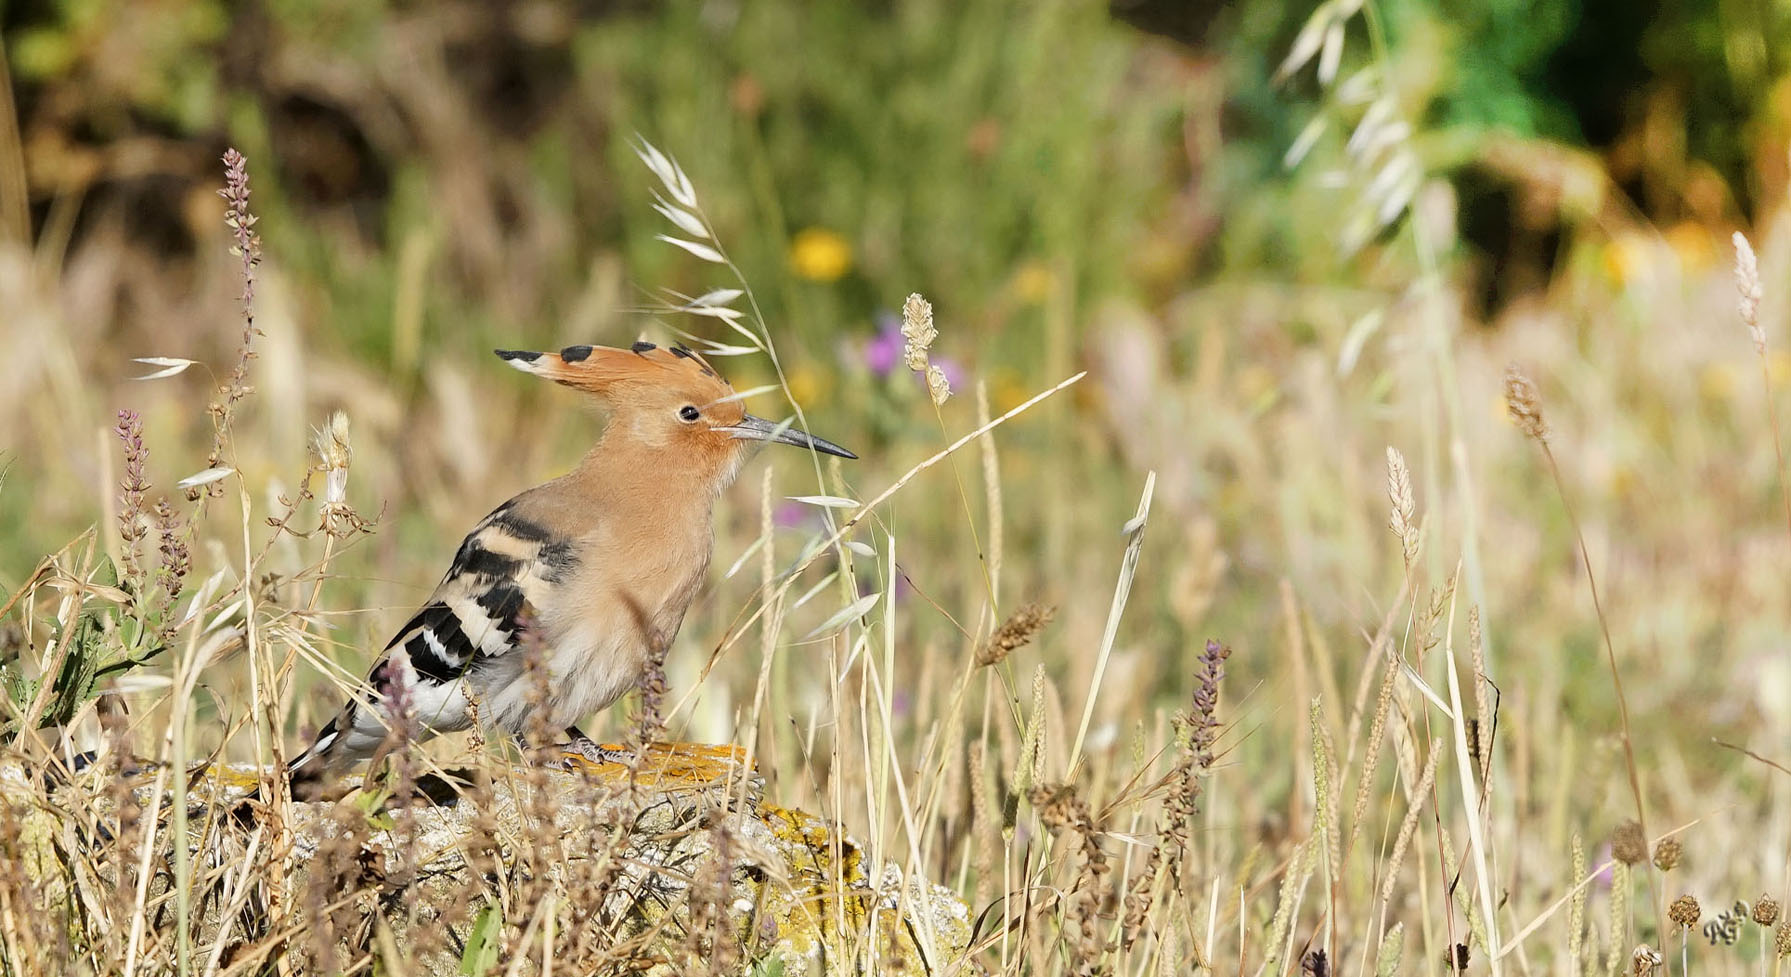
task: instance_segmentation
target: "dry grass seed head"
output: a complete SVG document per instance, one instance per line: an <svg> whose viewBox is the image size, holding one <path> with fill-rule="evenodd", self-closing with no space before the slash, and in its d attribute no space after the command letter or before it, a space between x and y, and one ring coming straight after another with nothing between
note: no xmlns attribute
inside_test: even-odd
<svg viewBox="0 0 1791 977"><path fill-rule="evenodd" d="M1198 810L1201 787L1200 774L1211 767L1213 760L1211 749L1217 727L1216 712L1220 684L1231 648L1210 639L1203 654L1191 711L1175 721L1187 732L1186 743L1168 780L1170 788L1159 816L1157 844L1149 851L1142 871L1135 878L1127 896L1123 931L1126 949L1130 948L1145 929L1152 903L1159 868L1166 866L1170 892L1180 891L1181 868L1187 855L1190 825Z"/></svg>
<svg viewBox="0 0 1791 977"><path fill-rule="evenodd" d="M994 665L1006 659L1014 651L1029 644L1040 631L1054 620L1058 609L1055 605L1036 602L1027 602L1011 614L998 628L977 653L976 660L979 666Z"/></svg>
<svg viewBox="0 0 1791 977"><path fill-rule="evenodd" d="M1420 543L1420 533L1415 516L1415 501L1409 469L1403 455L1396 449L1390 446L1386 449L1388 466L1388 491L1391 504L1389 527L1400 541L1404 563L1409 567L1416 559Z"/></svg>
<svg viewBox="0 0 1791 977"><path fill-rule="evenodd" d="M1758 320L1758 311L1763 295L1756 255L1748 239L1738 230L1732 238L1736 253L1734 277L1738 295L1738 313L1748 331L1758 353L1764 354L1766 346L1765 333Z"/></svg>
<svg viewBox="0 0 1791 977"><path fill-rule="evenodd" d="M1509 414L1514 422L1525 435L1539 442L1547 441L1548 429L1542 413L1539 394L1536 385L1514 365L1509 365L1504 373L1504 389Z"/></svg>
<svg viewBox="0 0 1791 977"><path fill-rule="evenodd" d="M1432 738L1425 765L1411 796L1412 800L1398 830L1379 894L1383 907L1390 903L1399 878L1399 871L1419 822L1424 800L1430 796L1442 750L1440 740Z"/></svg>
<svg viewBox="0 0 1791 977"><path fill-rule="evenodd" d="M903 304L901 332L904 338L904 358L909 369L917 373L926 373L929 363L928 350L937 336L931 304L918 293L911 293Z"/></svg>
<svg viewBox="0 0 1791 977"><path fill-rule="evenodd" d="M926 380L930 397L936 406L942 406L949 398L952 392L949 381L942 368L937 365L928 364L926 371Z"/></svg>
<svg viewBox="0 0 1791 977"><path fill-rule="evenodd" d="M971 793L970 803L972 816L971 829L976 869L972 906L981 906L987 902L989 888L996 880L995 861L999 840L996 835L986 782L986 747L981 741L970 743L968 762L968 787Z"/></svg>
<svg viewBox="0 0 1791 977"><path fill-rule="evenodd" d="M1608 919L1607 923L1609 936L1605 970L1607 974L1616 975L1623 962L1623 941L1626 937L1629 918L1629 897L1631 877L1629 864L1619 861L1612 867Z"/></svg>
<svg viewBox="0 0 1791 977"><path fill-rule="evenodd" d="M1403 923L1395 923L1387 932L1376 953L1376 963L1374 972L1377 977L1392 977L1399 973L1403 952Z"/></svg>
<svg viewBox="0 0 1791 977"><path fill-rule="evenodd" d="M1575 886L1569 905L1568 928L1568 963L1573 973L1578 973L1584 948L1585 916L1587 897L1587 886ZM1583 841L1579 833L1574 832L1570 841L1570 880L1576 882L1586 876L1586 861Z"/></svg>

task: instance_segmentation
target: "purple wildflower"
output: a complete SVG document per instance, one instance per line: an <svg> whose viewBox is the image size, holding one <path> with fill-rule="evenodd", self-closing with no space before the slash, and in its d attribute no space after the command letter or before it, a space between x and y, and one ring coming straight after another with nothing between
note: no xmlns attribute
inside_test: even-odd
<svg viewBox="0 0 1791 977"><path fill-rule="evenodd" d="M138 561L139 544L147 532L142 522L146 492L149 486L145 473L147 451L142 438L142 424L137 412L121 408L117 413L118 423L114 430L123 444L125 457L124 474L120 484L121 502L118 514L119 531L123 542L122 560L126 574L134 583L140 583L141 572Z"/></svg>
<svg viewBox="0 0 1791 977"><path fill-rule="evenodd" d="M816 524L816 510L811 506L796 501L785 501L778 504L773 511L773 523L776 527L784 529L806 529Z"/></svg>
<svg viewBox="0 0 1791 977"><path fill-rule="evenodd" d="M871 372L880 377L887 376L902 362L904 345L900 319L891 313L883 312L876 316L878 331L864 346L864 363Z"/></svg>

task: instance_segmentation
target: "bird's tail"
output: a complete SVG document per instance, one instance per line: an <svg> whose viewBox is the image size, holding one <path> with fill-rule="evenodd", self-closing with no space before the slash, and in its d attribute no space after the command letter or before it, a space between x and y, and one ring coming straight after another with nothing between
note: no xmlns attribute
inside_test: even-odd
<svg viewBox="0 0 1791 977"><path fill-rule="evenodd" d="M350 710L346 709L326 723L310 746L286 764L286 777L294 797L310 799L320 792L329 774L340 762L342 732Z"/></svg>
<svg viewBox="0 0 1791 977"><path fill-rule="evenodd" d="M298 775L301 771L320 768L328 765L328 759L340 735L339 716L330 720L321 730L312 745L288 762L286 768L289 777Z"/></svg>

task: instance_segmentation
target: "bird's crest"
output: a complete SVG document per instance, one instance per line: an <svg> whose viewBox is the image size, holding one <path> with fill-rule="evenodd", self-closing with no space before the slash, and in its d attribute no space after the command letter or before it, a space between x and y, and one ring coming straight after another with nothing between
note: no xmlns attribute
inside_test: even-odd
<svg viewBox="0 0 1791 977"><path fill-rule="evenodd" d="M732 388L701 356L680 344L665 348L643 340L626 349L586 345L569 346L557 352L539 352L501 349L493 351L514 368L612 400L628 398L630 393L651 389L674 389L691 394L701 404L732 396Z"/></svg>

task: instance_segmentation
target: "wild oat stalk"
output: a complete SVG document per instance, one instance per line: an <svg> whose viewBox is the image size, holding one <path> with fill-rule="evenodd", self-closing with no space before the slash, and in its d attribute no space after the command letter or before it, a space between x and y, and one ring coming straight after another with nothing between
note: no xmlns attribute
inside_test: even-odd
<svg viewBox="0 0 1791 977"><path fill-rule="evenodd" d="M804 410L793 393L766 320L750 282L726 250L698 198L694 185L675 159L637 135L633 152L660 181L666 196L655 195L654 209L668 220L684 237L662 234L657 237L699 259L728 269L738 288L717 289L696 297L673 296L681 300L671 310L722 321L751 345L744 347L729 345L686 334L686 338L701 345L703 353L710 356L738 356L756 352L764 354L777 379L776 388L781 391L794 416L797 428L807 431L808 424ZM825 493L828 481L822 471L819 452L809 452L818 488ZM744 297L751 315L734 307L732 303ZM833 521L831 512L822 512L830 527ZM837 540L828 546L838 550Z"/></svg>

